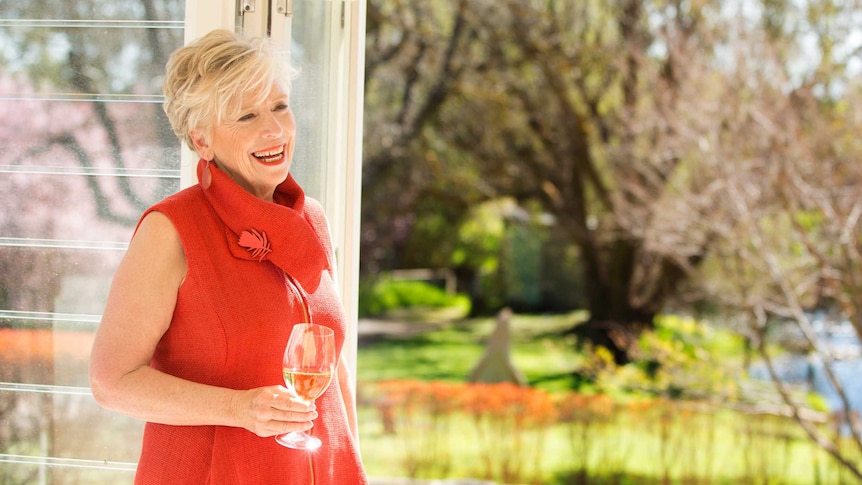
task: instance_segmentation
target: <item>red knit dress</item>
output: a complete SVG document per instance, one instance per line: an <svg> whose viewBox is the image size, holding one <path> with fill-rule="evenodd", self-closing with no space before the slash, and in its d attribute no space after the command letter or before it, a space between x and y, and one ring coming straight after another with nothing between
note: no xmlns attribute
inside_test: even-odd
<svg viewBox="0 0 862 485"><path fill-rule="evenodd" d="M307 198L291 176L277 188L273 204L252 196L211 163L212 185L204 191L199 184L170 196L147 211L160 211L171 220L179 234L187 260L187 274L179 290L171 325L155 349L151 365L158 370L192 381L236 389L283 384L281 358L293 324L306 320L300 294L306 299L312 321L333 328L340 354L345 338L345 318L333 279L334 262L324 213L318 202ZM368 483L356 444L348 428L342 394L335 378L325 393L315 401L319 415L311 432L322 440L323 446L312 453L284 448L271 437L262 438L243 428L219 426L176 426L147 423L135 484L281 484L348 485ZM239 244L243 231L261 236L257 250Z"/></svg>

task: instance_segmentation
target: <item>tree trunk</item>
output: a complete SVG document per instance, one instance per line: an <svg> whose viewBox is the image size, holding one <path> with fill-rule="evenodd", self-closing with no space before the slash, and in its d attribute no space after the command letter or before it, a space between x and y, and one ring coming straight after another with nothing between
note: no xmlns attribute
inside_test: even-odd
<svg viewBox="0 0 862 485"><path fill-rule="evenodd" d="M638 241L617 240L608 243L608 248L597 247L593 241L586 241L581 247L585 269L585 291L590 317L588 321L573 328L572 333L595 346L601 346L611 351L617 364L621 365L630 362L638 338L643 331L654 328L654 318L662 309L677 287L686 277L686 273L667 258L652 253L646 257L638 257L644 251ZM649 277L644 280L641 273L650 273ZM654 261L647 269L645 261ZM696 264L700 261L691 261Z"/></svg>

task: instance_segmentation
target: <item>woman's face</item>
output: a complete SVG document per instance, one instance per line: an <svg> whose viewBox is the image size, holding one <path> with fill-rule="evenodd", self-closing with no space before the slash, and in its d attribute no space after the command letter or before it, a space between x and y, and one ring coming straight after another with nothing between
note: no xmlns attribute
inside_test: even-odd
<svg viewBox="0 0 862 485"><path fill-rule="evenodd" d="M208 159L207 155L212 155L212 160L235 181L246 190L256 196L271 201L276 186L287 178L293 154L296 130L295 119L288 103L288 96L280 86L274 85L270 93L263 103L243 105L238 119L224 119L214 127L208 147L204 141L198 149L199 154Z"/></svg>

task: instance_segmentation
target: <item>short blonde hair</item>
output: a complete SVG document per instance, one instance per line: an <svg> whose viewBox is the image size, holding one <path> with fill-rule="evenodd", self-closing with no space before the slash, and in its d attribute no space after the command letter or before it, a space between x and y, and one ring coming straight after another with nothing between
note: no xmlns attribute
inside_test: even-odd
<svg viewBox="0 0 862 485"><path fill-rule="evenodd" d="M194 130L201 130L206 138L210 138L213 128L223 120L239 117L244 102L252 95L251 103L261 102L268 97L274 84L279 84L288 94L291 80L295 73L281 58L267 39L243 36L228 30L214 30L193 42L175 51L171 56L166 67L166 76L163 89L165 97L164 110L178 138L186 142L191 149L195 150L190 133Z"/></svg>

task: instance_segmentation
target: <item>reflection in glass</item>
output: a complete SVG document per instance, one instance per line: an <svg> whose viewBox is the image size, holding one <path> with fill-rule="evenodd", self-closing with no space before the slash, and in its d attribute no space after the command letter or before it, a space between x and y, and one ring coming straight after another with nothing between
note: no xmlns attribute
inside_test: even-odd
<svg viewBox="0 0 862 485"><path fill-rule="evenodd" d="M93 400L86 385L89 350L110 281L143 208L179 189L179 144L161 108L161 83L167 56L183 43L184 0L141 0L123 3L113 0L0 1L0 205L0 372L0 483L130 483L139 450L141 423L101 409Z"/></svg>
<svg viewBox="0 0 862 485"><path fill-rule="evenodd" d="M299 76L292 83L291 102L297 121L297 146L291 171L309 195L320 200L325 200L325 171L320 169L327 156L327 151L334 148L327 146L331 105L335 101L330 95L328 78L332 69L328 42L321 38L321 32L328 32L327 26L337 12L340 19L341 2L323 2L315 0L299 0L294 3L293 17L289 21L291 25L290 38L284 45L291 45L290 62L299 72Z"/></svg>
<svg viewBox="0 0 862 485"><path fill-rule="evenodd" d="M3 296L4 304L0 312L14 311L76 313L91 315L101 314L113 274L123 254L121 250L75 250L55 248L6 247L0 246L0 259L10 275L20 275L15 281L4 278ZM0 318L0 326L14 326L9 323Z"/></svg>

